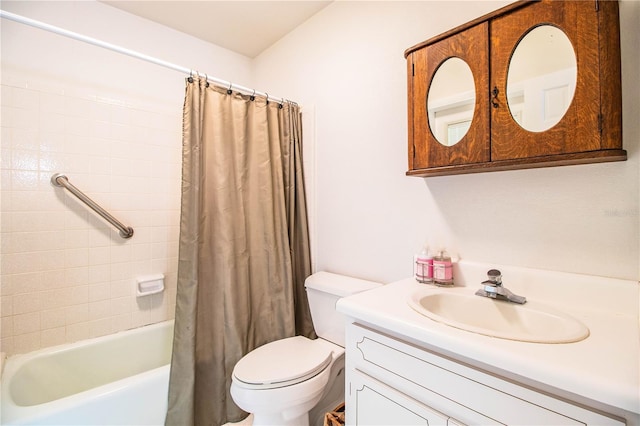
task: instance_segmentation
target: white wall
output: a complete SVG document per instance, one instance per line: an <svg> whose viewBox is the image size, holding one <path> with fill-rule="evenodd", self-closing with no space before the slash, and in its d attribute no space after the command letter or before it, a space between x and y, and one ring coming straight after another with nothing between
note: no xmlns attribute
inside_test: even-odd
<svg viewBox="0 0 640 426"><path fill-rule="evenodd" d="M369 2L334 2L257 58L254 64L255 85L283 93L315 111L316 189L317 238L314 244L316 268L384 281L408 277L412 271L412 256L426 240L434 247L445 247L462 258L490 263L508 264L632 279L639 278L639 196L638 153L640 125L637 119L640 100L637 78L640 68L635 51L640 23L640 2L621 1L623 81L624 146L630 156L627 162L428 178L404 177L407 166L406 82L404 49L508 3L479 1Z"/></svg>
<svg viewBox="0 0 640 426"><path fill-rule="evenodd" d="M2 19L2 77L1 274L1 330L0 351L10 354L101 335L174 317L180 197L182 107L186 76L175 71ZM242 85L251 86L250 59L96 2L2 2L3 9L163 59L181 66L193 68ZM48 180L54 172L66 173L71 182L136 231L133 238L123 241L114 230L61 188L54 188ZM165 273L167 292L139 299L134 296L135 277L152 273Z"/></svg>

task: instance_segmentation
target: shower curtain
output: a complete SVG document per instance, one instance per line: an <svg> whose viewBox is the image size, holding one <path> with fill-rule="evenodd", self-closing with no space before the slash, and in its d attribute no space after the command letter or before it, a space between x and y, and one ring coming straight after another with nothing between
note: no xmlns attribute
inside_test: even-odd
<svg viewBox="0 0 640 426"><path fill-rule="evenodd" d="M183 146L182 195L175 329L166 425L220 425L230 421L238 421L246 415L234 404L229 392L234 365L246 353L268 342L295 335L315 337L303 282L311 272L307 217L302 168L301 139L302 134L300 109L296 104L269 102L266 98L245 95L208 84L205 79L188 77L183 116Z"/></svg>

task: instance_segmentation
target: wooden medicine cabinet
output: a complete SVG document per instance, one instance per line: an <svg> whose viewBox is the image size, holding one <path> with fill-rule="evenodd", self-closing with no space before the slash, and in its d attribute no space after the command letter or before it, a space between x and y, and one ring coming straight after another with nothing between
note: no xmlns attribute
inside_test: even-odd
<svg viewBox="0 0 640 426"><path fill-rule="evenodd" d="M432 176L626 160L626 152L622 148L622 113L618 2L595 0L576 1L543 0L517 2L405 50L408 70L409 176Z"/></svg>

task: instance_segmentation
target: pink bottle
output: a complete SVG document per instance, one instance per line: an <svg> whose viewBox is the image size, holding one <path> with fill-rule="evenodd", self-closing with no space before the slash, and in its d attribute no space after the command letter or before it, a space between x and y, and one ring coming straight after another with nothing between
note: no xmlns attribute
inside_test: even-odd
<svg viewBox="0 0 640 426"><path fill-rule="evenodd" d="M451 258L445 250L441 250L438 255L433 258L433 280L436 285L441 286L451 286L454 284L453 279L453 267L452 263Z"/></svg>
<svg viewBox="0 0 640 426"><path fill-rule="evenodd" d="M429 251L426 245L421 252L421 253L415 256L415 277L418 282L423 283L433 283L433 258Z"/></svg>

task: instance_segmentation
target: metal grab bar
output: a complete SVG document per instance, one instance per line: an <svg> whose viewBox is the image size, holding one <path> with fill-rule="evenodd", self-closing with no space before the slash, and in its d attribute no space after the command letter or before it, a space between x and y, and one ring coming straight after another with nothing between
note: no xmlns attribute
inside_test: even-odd
<svg viewBox="0 0 640 426"><path fill-rule="evenodd" d="M58 173L51 176L51 182L54 186L66 188L68 190L80 200L101 216L119 230L119 235L123 238L127 239L133 236L134 232L133 228L124 225L90 198L69 182L68 178L63 174Z"/></svg>

